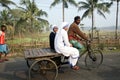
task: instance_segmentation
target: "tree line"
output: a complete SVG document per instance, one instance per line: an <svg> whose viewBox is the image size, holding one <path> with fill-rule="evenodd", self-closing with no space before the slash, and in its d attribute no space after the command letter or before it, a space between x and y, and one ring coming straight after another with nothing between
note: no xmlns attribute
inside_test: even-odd
<svg viewBox="0 0 120 80"><path fill-rule="evenodd" d="M0 0L0 6L4 7L4 8L0 13L0 25L3 24L8 25L10 30L11 28L15 35L16 34L28 32L28 33L35 32L41 32L44 28L49 26L50 23L46 20L41 17L46 17L47 19L48 14L43 10L37 7L35 0L20 0L20 3L18 4L25 6L23 7L16 5L14 1L10 0ZM55 0L50 4L50 8L52 8L61 3L62 3L62 10L63 22L64 20L64 10L65 8L69 8L68 4L69 4L76 7L78 10L79 11L84 10L84 12L81 18L81 20L84 20L84 18L89 17L90 17L92 22L91 29L91 38L93 38L93 32L95 25L94 26L95 19L94 21L95 15L94 17L94 12L97 11L97 13L105 18L106 18L104 14L105 13L110 13L110 10L109 10L114 1L117 3L116 8L117 8L116 13L116 20L115 35L115 39L117 39L118 27L118 18L119 4L120 0L107 0L110 2L108 2L105 0L79 0L78 2L75 0ZM16 6L16 8L15 9L11 9L9 6L9 4Z"/></svg>

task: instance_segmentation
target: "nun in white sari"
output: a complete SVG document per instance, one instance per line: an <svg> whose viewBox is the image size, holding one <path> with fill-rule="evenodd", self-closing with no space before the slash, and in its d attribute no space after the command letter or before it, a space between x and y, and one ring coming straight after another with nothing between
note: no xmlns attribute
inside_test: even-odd
<svg viewBox="0 0 120 80"><path fill-rule="evenodd" d="M69 41L68 38L67 29L68 31L69 25L67 22L63 22L61 28L60 30L59 28L57 35L56 33L55 42L55 48L56 52L61 53L65 56L69 57L69 62L72 67L74 70L78 70L79 68L80 67L76 66L77 60L78 62L79 52L76 48L72 47L72 46Z"/></svg>

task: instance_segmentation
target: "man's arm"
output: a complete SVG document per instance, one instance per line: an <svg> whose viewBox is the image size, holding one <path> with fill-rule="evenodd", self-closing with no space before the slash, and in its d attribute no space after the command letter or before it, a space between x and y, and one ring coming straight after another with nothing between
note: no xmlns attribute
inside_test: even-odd
<svg viewBox="0 0 120 80"><path fill-rule="evenodd" d="M82 38L86 40L88 40L87 36L81 31L77 25L75 25L74 28L74 32L80 36Z"/></svg>
<svg viewBox="0 0 120 80"><path fill-rule="evenodd" d="M2 35L2 31L0 31L0 37Z"/></svg>

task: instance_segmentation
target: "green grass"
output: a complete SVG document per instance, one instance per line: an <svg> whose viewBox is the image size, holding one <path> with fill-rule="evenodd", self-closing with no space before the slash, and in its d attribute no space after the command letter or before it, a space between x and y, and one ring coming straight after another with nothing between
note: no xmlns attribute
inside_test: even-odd
<svg viewBox="0 0 120 80"><path fill-rule="evenodd" d="M115 53L119 53L120 55L120 49L110 50L106 49L108 50L102 50L103 54L108 54Z"/></svg>
<svg viewBox="0 0 120 80"><path fill-rule="evenodd" d="M32 44L41 42L39 43L41 44L42 42L42 46L39 47L47 47L45 46L49 45L49 32L46 33L42 33L38 34L34 33L36 34L30 34L19 37L17 36L10 40L7 40L7 44L10 45L10 46L16 44L14 45L18 45L16 48L16 46L11 48L13 49L10 51L14 51L10 53L17 54L14 56L19 56L23 55L23 52L20 51L24 49L20 49L24 47L19 47L19 45L23 45L25 43L29 44L30 43L31 44L32 42ZM115 50L110 50L106 49L102 50L103 54L116 53L120 53L120 48ZM103 48L106 47L105 43L104 45L101 45L99 46Z"/></svg>
<svg viewBox="0 0 120 80"><path fill-rule="evenodd" d="M7 44L11 44L9 45L16 44L20 44L25 43L38 42L48 42L49 40L49 34L47 33L43 33L39 34L31 34L25 37L20 38L22 37L18 38L20 37L14 37L13 39L9 40L7 40Z"/></svg>
<svg viewBox="0 0 120 80"><path fill-rule="evenodd" d="M20 44L25 42L29 42L33 39L29 38L25 38L19 39L20 38L15 38L15 39L7 41L8 44Z"/></svg>

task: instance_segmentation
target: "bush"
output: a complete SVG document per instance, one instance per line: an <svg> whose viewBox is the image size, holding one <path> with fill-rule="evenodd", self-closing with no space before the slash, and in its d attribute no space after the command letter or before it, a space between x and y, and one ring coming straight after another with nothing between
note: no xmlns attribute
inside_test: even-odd
<svg viewBox="0 0 120 80"><path fill-rule="evenodd" d="M102 43L101 42L98 46L99 49L104 50L105 45Z"/></svg>

